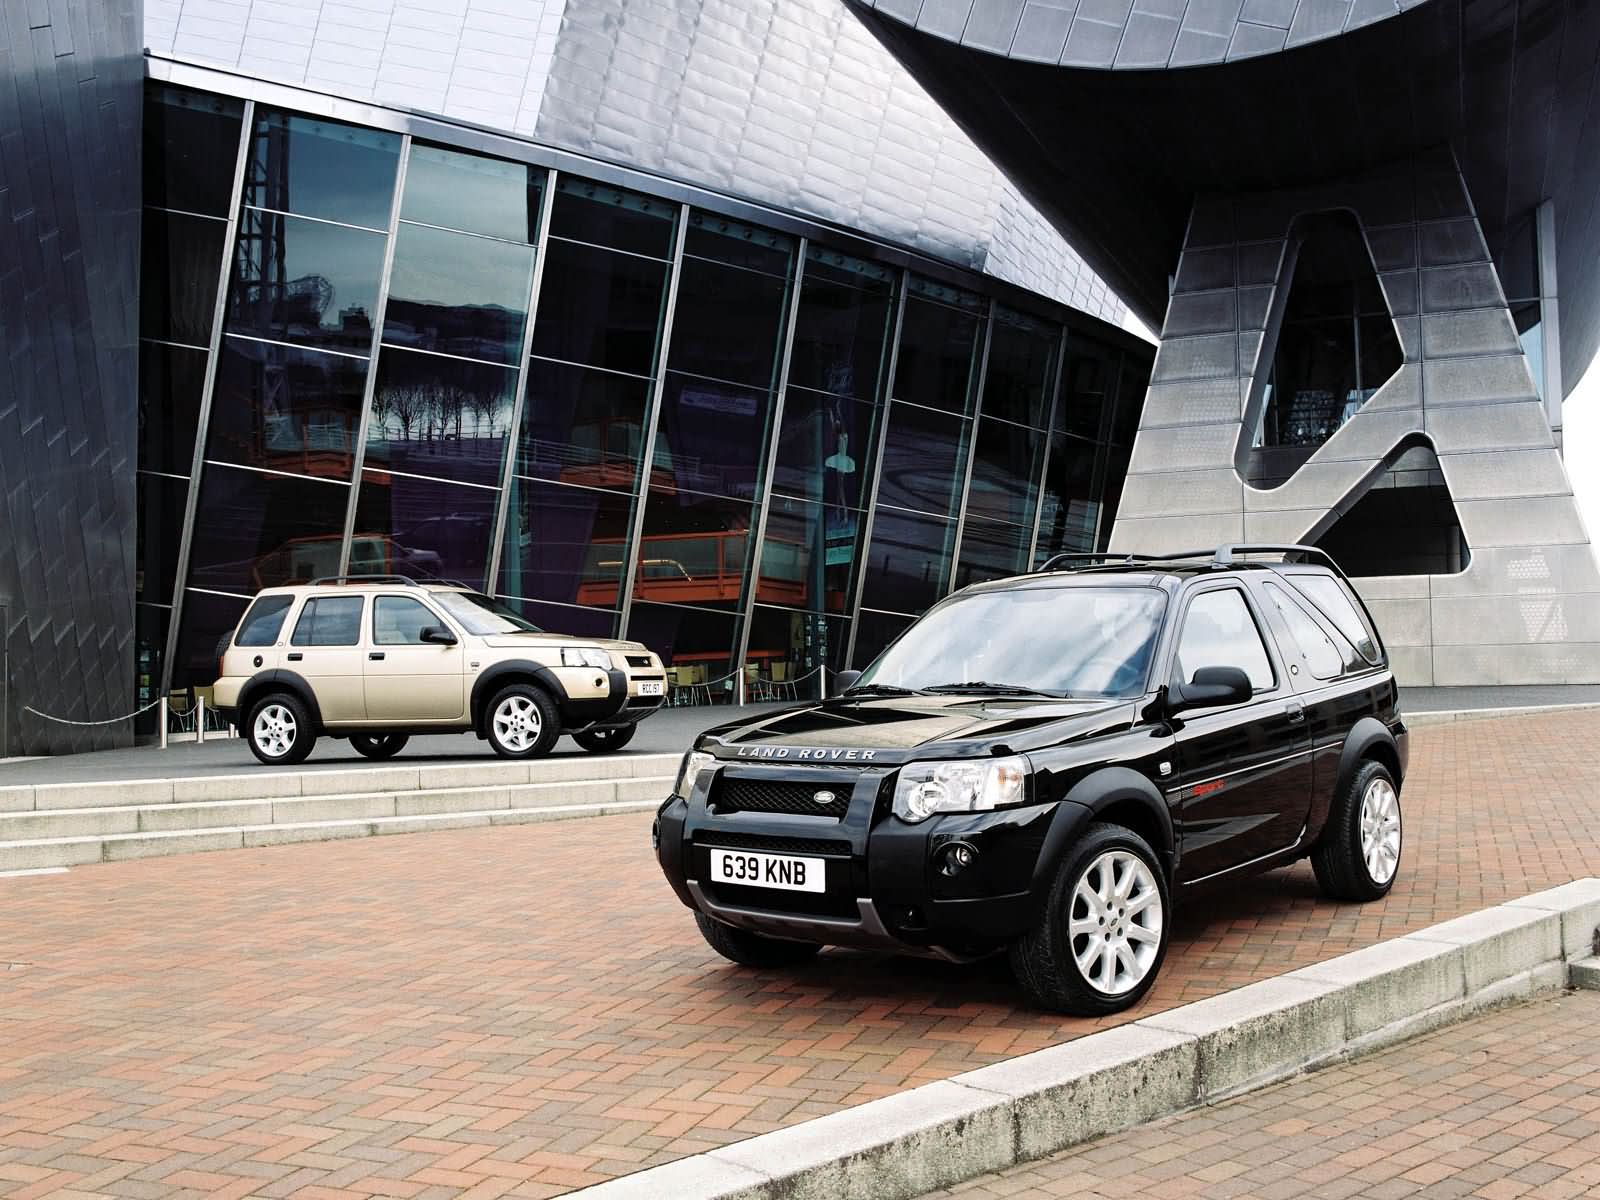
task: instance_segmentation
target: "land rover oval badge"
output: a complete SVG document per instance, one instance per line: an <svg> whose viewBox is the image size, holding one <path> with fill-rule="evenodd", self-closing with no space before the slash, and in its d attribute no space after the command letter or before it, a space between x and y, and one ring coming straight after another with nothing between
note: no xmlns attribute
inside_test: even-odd
<svg viewBox="0 0 1600 1200"><path fill-rule="evenodd" d="M813 794L813 799L816 804L824 807L830 805L836 800L836 796L834 792L829 790L819 790Z"/></svg>

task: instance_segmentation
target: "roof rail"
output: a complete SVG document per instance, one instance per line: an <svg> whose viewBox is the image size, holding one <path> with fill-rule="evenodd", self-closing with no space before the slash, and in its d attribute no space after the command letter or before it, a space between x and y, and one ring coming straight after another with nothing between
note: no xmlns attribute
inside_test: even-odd
<svg viewBox="0 0 1600 1200"><path fill-rule="evenodd" d="M1241 555L1275 553L1287 556L1293 554L1318 557L1328 566L1342 575L1331 556L1320 547L1298 544L1240 543L1220 545L1215 552L1213 561L1218 565L1231 565L1239 561Z"/></svg>
<svg viewBox="0 0 1600 1200"><path fill-rule="evenodd" d="M427 584L440 584L458 587L474 592L480 590L459 580L442 577L422 577L411 581L416 583Z"/></svg>
<svg viewBox="0 0 1600 1200"><path fill-rule="evenodd" d="M1097 565L1132 565L1196 559L1201 560L1213 558L1214 551L1209 549L1162 554L1146 554L1134 552L1065 552L1054 555L1036 570L1041 571L1055 570L1065 563L1068 569L1091 568Z"/></svg>
<svg viewBox="0 0 1600 1200"><path fill-rule="evenodd" d="M312 586L328 584L360 583L367 584L389 584L414 586L419 582L409 577L390 574L348 574L318 577L309 581Z"/></svg>

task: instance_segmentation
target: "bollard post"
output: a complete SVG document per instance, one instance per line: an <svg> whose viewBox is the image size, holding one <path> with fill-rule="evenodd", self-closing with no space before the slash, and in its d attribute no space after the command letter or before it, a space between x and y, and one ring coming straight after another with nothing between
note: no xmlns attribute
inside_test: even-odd
<svg viewBox="0 0 1600 1200"><path fill-rule="evenodd" d="M203 695L196 692L195 706L196 720L196 744L204 744L205 738L205 703Z"/></svg>
<svg viewBox="0 0 1600 1200"><path fill-rule="evenodd" d="M163 694L160 699L159 710L160 733L159 738L159 746L161 750L167 750L168 744L170 707L169 695Z"/></svg>

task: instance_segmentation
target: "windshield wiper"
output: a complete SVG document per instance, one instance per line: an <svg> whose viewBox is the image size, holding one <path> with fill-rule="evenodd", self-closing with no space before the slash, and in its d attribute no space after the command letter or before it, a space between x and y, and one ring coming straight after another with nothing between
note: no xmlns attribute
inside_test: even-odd
<svg viewBox="0 0 1600 1200"><path fill-rule="evenodd" d="M877 695L882 696L911 696L921 694L917 690L886 684L867 684L848 688L840 695L844 697Z"/></svg>
<svg viewBox="0 0 1600 1200"><path fill-rule="evenodd" d="M929 686L922 690L931 693L958 694L963 693L1057 698L1055 694L1017 685L978 681Z"/></svg>

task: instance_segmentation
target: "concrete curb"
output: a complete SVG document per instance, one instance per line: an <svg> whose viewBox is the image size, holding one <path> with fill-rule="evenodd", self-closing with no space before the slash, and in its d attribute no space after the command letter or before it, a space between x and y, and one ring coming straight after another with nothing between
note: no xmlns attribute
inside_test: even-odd
<svg viewBox="0 0 1600 1200"><path fill-rule="evenodd" d="M1600 987L1600 878L1586 878L1141 1020L572 1193L587 1200L903 1200L989 1172L1035 1159L1081 1142L1216 1100L1406 1038L1480 1011L1570 984Z"/></svg>
<svg viewBox="0 0 1600 1200"><path fill-rule="evenodd" d="M1404 712L1404 718L1408 726L1413 728L1425 726L1483 719L1499 718L1560 711L1571 711L1600 708L1600 702L1585 701L1542 705L1512 706L1492 708Z"/></svg>

